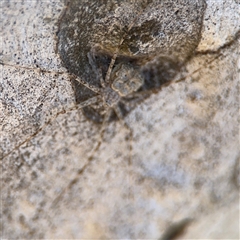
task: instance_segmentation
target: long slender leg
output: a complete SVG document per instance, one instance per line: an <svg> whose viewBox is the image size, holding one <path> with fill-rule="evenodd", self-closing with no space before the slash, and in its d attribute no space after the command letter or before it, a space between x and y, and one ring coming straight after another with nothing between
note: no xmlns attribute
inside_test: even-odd
<svg viewBox="0 0 240 240"><path fill-rule="evenodd" d="M99 88L95 86L91 85L87 82L78 77L77 75L68 73L69 72L55 71L51 71L38 68L23 66L14 65L10 63L5 63L0 61L0 65L4 65L6 66L19 68L23 69L36 71L44 73L48 73L63 74L68 74L68 76L73 78L80 83L89 89L96 93L101 94L102 91L101 88Z"/></svg>
<svg viewBox="0 0 240 240"><path fill-rule="evenodd" d="M207 66L202 66L198 68L192 72L188 74L183 77L176 80L170 81L170 85L172 83L176 83L181 82L188 78L189 77L190 77L201 70L202 69L206 67ZM222 55L221 53L219 54L208 61L206 64L210 64L216 60L217 59L221 57ZM164 86L168 86L169 84L168 85L164 85Z"/></svg>
<svg viewBox="0 0 240 240"><path fill-rule="evenodd" d="M132 180L131 178L133 177L132 170L132 150L133 136L132 131L128 125L124 120L123 116L120 109L118 105L117 104L114 108L114 110L118 117L120 121L125 127L127 129L129 133L128 138L128 150L129 154L128 159L128 165L127 163L128 169L127 174L128 178L128 182L129 186L127 191L128 193L128 197L130 200L130 197L134 198L134 195L132 191L131 190Z"/></svg>
<svg viewBox="0 0 240 240"><path fill-rule="evenodd" d="M107 84L110 84L110 76L114 65L118 54L118 51L116 51L113 56L109 65L105 80L106 85Z"/></svg>
<svg viewBox="0 0 240 240"><path fill-rule="evenodd" d="M109 119L111 112L112 109L109 109L106 113L104 117L104 120L102 124L98 140L90 155L87 160L87 161L83 166L83 167L78 170L74 179L69 182L69 183L61 192L53 201L51 205L51 208L54 208L58 203L66 192L75 184L77 183L80 177L80 176L86 169L92 161L96 152L100 148L104 134L104 132L106 128L106 124Z"/></svg>
<svg viewBox="0 0 240 240"><path fill-rule="evenodd" d="M77 81L89 89L96 93L100 94L102 93L102 89L95 86L91 85L87 82L78 77L78 76L71 74L71 76L73 76L76 81Z"/></svg>
<svg viewBox="0 0 240 240"><path fill-rule="evenodd" d="M67 109L63 109L63 110L58 112L41 127L35 132L32 134L26 139L22 142L16 146L10 151L7 153L1 158L0 159L3 159L9 155L14 151L16 150L23 145L28 142L34 137L40 133L43 130L60 115L62 115L66 113L71 111L80 109L87 106L91 105L95 103L101 99L100 96L96 96L94 97L89 99L77 105L74 105L74 106Z"/></svg>
<svg viewBox="0 0 240 240"><path fill-rule="evenodd" d="M127 123L124 120L124 118L118 105L115 105L114 108L114 110L117 116L121 122L128 131L129 132L129 136L128 138L130 142L129 147L129 153L128 164L131 165L132 163L132 145L133 135L131 130Z"/></svg>
<svg viewBox="0 0 240 240"><path fill-rule="evenodd" d="M56 71L42 69L38 67L31 67L18 65L9 63L0 61L0 65L11 67L23 69L35 71L37 71L41 73L41 72L44 73L52 73L61 74L65 74L68 72Z"/></svg>
<svg viewBox="0 0 240 240"><path fill-rule="evenodd" d="M103 88L107 87L107 86L103 78L102 70L100 68L99 71L99 77L101 85Z"/></svg>
<svg viewBox="0 0 240 240"><path fill-rule="evenodd" d="M152 90L147 90L149 91L137 92L133 93L121 99L121 102L128 107L132 108L136 106L139 102L140 103L149 96L152 92Z"/></svg>

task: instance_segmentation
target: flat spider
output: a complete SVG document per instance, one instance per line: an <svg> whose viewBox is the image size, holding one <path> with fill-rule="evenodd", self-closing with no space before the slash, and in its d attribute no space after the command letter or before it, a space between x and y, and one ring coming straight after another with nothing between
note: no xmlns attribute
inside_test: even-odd
<svg viewBox="0 0 240 240"><path fill-rule="evenodd" d="M95 1L90 7L78 1L70 2L59 21L58 41L57 46L63 63L73 80L77 105L66 110L60 111L35 132L9 152L4 157L28 142L60 115L73 110L82 109L87 117L97 123L102 123L100 134L93 150L85 165L77 171L77 175L54 201L55 204L65 191L78 181L79 176L86 168L101 144L106 124L111 119L119 119L128 130L130 142L132 138L132 132L124 120L124 116L141 101L147 97L153 91L157 91L165 84L169 84L186 60L197 46L199 41L201 26L198 21L194 22L196 16L186 15L188 9L181 8L184 0L178 0L175 8L179 8L176 15L173 15L172 20L179 22L179 10L190 18L186 20L193 25L192 37L181 34L177 40L175 36L178 35L179 26L171 24L165 28L163 23L168 21L169 12L173 11L166 1L137 1L133 4L121 1L109 5L100 1ZM197 14L200 20L204 11L204 3L196 1L199 6ZM93 19L90 15L84 16L91 11L95 14ZM131 154L129 154L129 163L131 163ZM182 20L185 25L186 18Z"/></svg>

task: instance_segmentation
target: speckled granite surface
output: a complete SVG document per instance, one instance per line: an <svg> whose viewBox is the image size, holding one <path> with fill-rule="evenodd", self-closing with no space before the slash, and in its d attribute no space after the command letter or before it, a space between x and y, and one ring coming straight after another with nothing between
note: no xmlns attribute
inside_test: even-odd
<svg viewBox="0 0 240 240"><path fill-rule="evenodd" d="M0 154L5 157L1 159L1 212L1 239L167 239L167 235L181 239L239 239L239 95L239 2L235 0L208 0L202 28L202 38L198 48L198 53L188 63L184 72L179 73L176 79L189 75L184 81L172 84L153 95L137 106L125 119L133 134L133 140L126 139L128 132L121 122L114 122L106 126L104 138L92 161L76 183L64 193L57 203L53 201L75 176L77 172L86 162L98 138L101 127L87 120L81 111L73 111L61 115L43 130L20 147L12 151L18 145L24 141L57 112L74 105L74 97L68 74L57 74L52 71L65 71L58 56L55 52L57 21L64 6L62 1L48 2L2 3L1 16L3 22L1 60L15 65L37 67L51 71L46 72L17 67L1 66L0 95L0 120L1 124L0 141ZM175 225L179 225L181 230L186 230L181 236L173 230ZM131 146L132 164L128 164Z"/></svg>

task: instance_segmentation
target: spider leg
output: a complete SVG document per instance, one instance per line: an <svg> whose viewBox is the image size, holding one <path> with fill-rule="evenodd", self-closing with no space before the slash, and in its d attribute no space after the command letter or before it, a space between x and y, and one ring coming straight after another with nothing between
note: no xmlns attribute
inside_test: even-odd
<svg viewBox="0 0 240 240"><path fill-rule="evenodd" d="M103 70L99 69L98 73L100 81L101 86L104 88L108 87L107 86L103 78L102 71Z"/></svg>
<svg viewBox="0 0 240 240"><path fill-rule="evenodd" d="M109 108L104 117L104 120L102 124L98 140L90 155L87 160L83 167L78 170L74 179L69 182L69 183L60 193L53 201L51 205L51 208L54 208L58 203L66 192L75 184L77 183L80 177L80 176L86 169L92 161L96 152L97 152L101 145L104 134L106 128L106 124L109 119L111 112L111 110L113 109Z"/></svg>
<svg viewBox="0 0 240 240"><path fill-rule="evenodd" d="M41 69L37 67L36 68L32 67L22 66L14 65L10 63L5 63L0 61L0 65L3 65L11 67L15 67L28 70L33 70L44 73L48 73L65 74L69 74L69 76L73 78L80 83L89 89L96 93L101 94L102 91L101 88L99 88L95 86L91 85L87 82L78 77L77 75L68 73L69 72L56 71L52 71Z"/></svg>
<svg viewBox="0 0 240 240"><path fill-rule="evenodd" d="M152 90L147 90L149 91L137 92L133 93L128 95L121 99L121 102L125 104L126 106L131 107L131 108L137 106L135 105L141 102L149 96L152 92Z"/></svg>
<svg viewBox="0 0 240 240"><path fill-rule="evenodd" d="M127 123L124 120L124 118L122 114L121 110L117 104L114 106L114 110L118 118L122 124L127 129L129 133L129 135L128 139L130 140L129 149L129 153L128 164L131 165L132 163L132 147L133 135L131 130Z"/></svg>
<svg viewBox="0 0 240 240"><path fill-rule="evenodd" d="M79 83L83 85L94 92L100 94L102 93L102 89L92 85L87 82L83 80L77 76L73 74L70 75L73 76L75 80L79 82Z"/></svg>
<svg viewBox="0 0 240 240"><path fill-rule="evenodd" d="M44 123L42 127L40 127L37 131L32 134L26 139L22 142L16 146L10 151L4 155L0 158L1 160L8 156L14 151L21 147L23 145L28 142L34 137L37 135L49 125L60 115L62 115L68 112L70 112L74 110L77 110L82 108L93 104L94 103L95 103L101 99L100 96L95 96L77 105L72 106L67 109L63 109L63 110L58 112L51 118L46 122Z"/></svg>
<svg viewBox="0 0 240 240"><path fill-rule="evenodd" d="M202 69L206 67L204 66L202 66L198 68L192 72L186 75L185 76L175 80L169 82L171 83L169 84L174 83L178 83L184 81L188 78L192 76L196 73L200 71ZM223 56L221 52L220 54L217 54L219 55L213 57L213 58L206 62L207 65L211 64L213 62L217 59L221 57L222 56ZM167 86L170 84L166 85Z"/></svg>
<svg viewBox="0 0 240 240"><path fill-rule="evenodd" d="M55 71L42 69L38 67L31 67L18 65L0 61L0 65L11 67L23 69L37 71L41 73L50 73L61 74L65 74L68 72L59 71Z"/></svg>
<svg viewBox="0 0 240 240"><path fill-rule="evenodd" d="M134 197L133 191L131 190L132 182L134 181L133 177L132 160L132 156L133 134L131 129L128 125L124 120L121 110L117 104L115 107L114 105L114 110L117 116L122 124L126 128L128 132L128 136L127 140L129 140L128 143L128 151L129 153L127 161L127 170L128 184L129 184L127 192L128 198L129 199Z"/></svg>
<svg viewBox="0 0 240 240"><path fill-rule="evenodd" d="M114 65L118 54L118 49L114 54L109 65L105 80L106 85L107 84L110 84L110 76ZM121 41L122 43L123 41L123 37ZM120 43L119 45L121 45Z"/></svg>

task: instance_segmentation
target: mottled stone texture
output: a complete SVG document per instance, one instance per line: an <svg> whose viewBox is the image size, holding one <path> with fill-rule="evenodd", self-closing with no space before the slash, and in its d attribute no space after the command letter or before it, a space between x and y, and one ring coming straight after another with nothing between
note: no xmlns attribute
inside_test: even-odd
<svg viewBox="0 0 240 240"><path fill-rule="evenodd" d="M133 134L133 139L127 138L128 131L121 121L110 122L105 128L105 134L100 147L77 182L63 194L57 203L52 202L74 177L79 169L87 162L93 148L98 139L101 126L90 121L79 111L72 111L60 115L41 131L37 130L56 113L74 105L75 98L70 79L58 56L56 46L57 40L58 20L64 8L63 1L45 1L1 2L1 61L14 65L1 65L0 99L1 212L1 239L8 239L120 239L167 239L167 237L183 239L239 239L239 132L239 88L239 0L207 0L200 42L195 53L174 79L186 79L157 91L144 101L138 104L125 118ZM132 164L127 162L132 154ZM37 131L36 137L28 138Z"/></svg>

